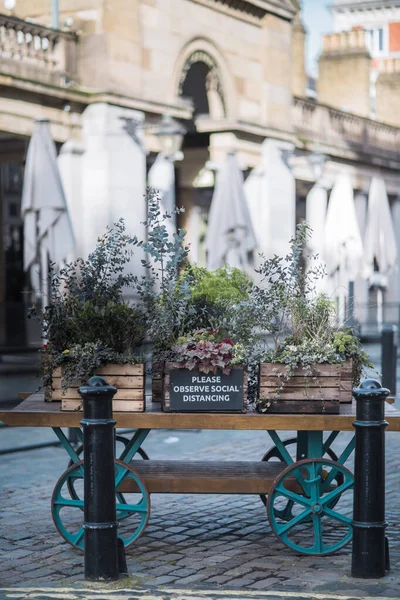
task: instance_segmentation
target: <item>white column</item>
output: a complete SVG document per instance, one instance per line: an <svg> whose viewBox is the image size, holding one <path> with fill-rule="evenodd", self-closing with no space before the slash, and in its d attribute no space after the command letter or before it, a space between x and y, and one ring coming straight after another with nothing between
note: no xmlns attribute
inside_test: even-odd
<svg viewBox="0 0 400 600"><path fill-rule="evenodd" d="M355 319L361 323L361 325L371 319L368 306L369 302L369 291L368 280L364 277L360 276L355 280L354 293L354 309ZM365 233L367 212L367 208L368 192L364 191L357 191L354 197L356 213L361 235L363 242ZM376 318L376 308L374 308L374 314L373 318Z"/></svg>
<svg viewBox="0 0 400 600"><path fill-rule="evenodd" d="M295 180L289 164L289 160L294 146L287 142L267 138L262 145L262 152L261 165L252 171L245 183L246 196L258 244L257 251L264 253L268 258L276 254L283 256L287 254L289 241L295 232L296 207Z"/></svg>
<svg viewBox="0 0 400 600"><path fill-rule="evenodd" d="M143 113L129 109L109 105L105 103L98 103L88 107L83 114L83 139L85 150L82 163L83 200L82 222L84 256L94 249L98 236L103 234L107 227L123 217L129 234L136 235L141 240L145 238L145 230L142 223L146 218L145 188L146 172L145 155L140 144L141 131L137 128L133 137L124 130L125 121L121 117L135 120L140 125L145 117ZM140 262L142 254L137 250L131 264L131 269L137 274L143 274L143 269Z"/></svg>
<svg viewBox="0 0 400 600"><path fill-rule="evenodd" d="M400 269L398 266L396 272L389 276L388 287L385 297L385 301L391 303L400 303ZM398 265L400 262L400 196L398 196L391 206L393 225L396 236L398 258L397 259ZM393 308L386 312L388 313L385 316L388 321L397 321L398 316Z"/></svg>
<svg viewBox="0 0 400 600"><path fill-rule="evenodd" d="M73 227L76 243L73 255L74 259L83 255L83 244L84 240L83 235L82 206L82 160L84 149L82 143L76 140L70 139L61 148L58 158L58 165L64 190L69 212Z"/></svg>

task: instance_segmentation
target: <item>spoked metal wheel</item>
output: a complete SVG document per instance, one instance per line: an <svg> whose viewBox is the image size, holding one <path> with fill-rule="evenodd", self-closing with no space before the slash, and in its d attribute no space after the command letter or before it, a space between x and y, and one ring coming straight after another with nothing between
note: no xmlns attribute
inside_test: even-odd
<svg viewBox="0 0 400 600"><path fill-rule="evenodd" d="M351 514L352 506L352 491L354 480L352 473L339 463L325 459L305 459L287 467L276 479L268 495L267 512L272 529L282 542L292 549L303 554L314 555L325 555L335 552L347 544L352 538ZM291 503L291 517L284 513L285 519L279 516L290 499Z"/></svg>
<svg viewBox="0 0 400 600"><path fill-rule="evenodd" d="M268 450L261 460L269 462L279 462L284 463L286 462L279 449L277 446L274 446ZM289 521L293 516L293 500L288 500L286 504L280 509L276 509L276 516L284 520ZM294 460L296 460L297 443L298 441L296 437L282 441L282 443ZM328 448L326 454L330 460L338 462L338 458L334 451ZM338 472L336 475L335 479L338 485L341 485L344 481L342 473ZM265 506L267 505L267 496L261 493L260 498ZM330 508L334 508L335 504L339 501L339 497L330 504Z"/></svg>
<svg viewBox="0 0 400 600"><path fill-rule="evenodd" d="M83 461L79 461L67 469L59 479L54 489L51 502L52 517L58 531L67 542L81 550L84 549L83 509L84 505L84 465ZM119 528L118 536L122 539L125 547L129 547L143 533L150 515L150 497L143 481L138 474L131 466L117 459L115 459L115 484L117 489L121 484L126 484L134 491L122 494L116 493L117 520L121 520L129 517L129 522ZM76 492L78 497L74 499L69 498L69 490L71 486Z"/></svg>
<svg viewBox="0 0 400 600"><path fill-rule="evenodd" d="M116 449L116 456L120 457L123 451L124 451L130 440L120 435L115 435ZM71 498L75 500L79 500L80 496L74 486L74 478L68 478L67 485ZM140 457L144 460L149 460L147 453L140 447L135 455ZM75 451L78 456L79 457L83 455L84 446L80 445ZM118 493L116 498L121 502L125 502L122 494ZM68 468L75 464L71 459L68 464Z"/></svg>

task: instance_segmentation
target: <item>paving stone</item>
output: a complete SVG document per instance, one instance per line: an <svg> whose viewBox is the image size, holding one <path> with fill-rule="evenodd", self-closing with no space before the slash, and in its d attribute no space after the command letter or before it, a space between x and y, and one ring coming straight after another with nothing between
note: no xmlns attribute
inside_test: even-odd
<svg viewBox="0 0 400 600"><path fill-rule="evenodd" d="M392 579L385 577L380 584L350 579L351 546L330 557L314 557L298 555L290 550L273 535L266 519L265 510L257 496L207 496L173 495L152 497L151 521L145 533L126 553L129 571L148 585L196 588L252 589L311 590L320 593L347 591L349 596L392 597L398 599L400 560L400 509L398 475L388 478L387 507L391 548ZM55 582L65 585L83 581L83 556L60 538L54 527L49 508L49 499L59 474L65 470L65 453L59 448L57 452L41 451L25 456L23 469L16 456L7 456L7 465L0 463L0 482L9 473L10 487L0 490L1 513L0 556L2 585L21 585L25 582L47 584ZM242 460L261 457L268 445L264 432L217 432L222 439L198 451L194 442L183 457L192 458L196 447L196 459L211 458L212 454ZM387 472L398 473L397 463L400 452L400 436L396 434L387 435ZM156 458L163 456L164 449L159 443L161 432L151 432L156 437L153 446L149 445L149 453ZM33 472L40 473L45 471L49 474L43 479L39 477L36 486L40 493L30 494L31 484L25 484ZM121 529L130 532L128 519ZM331 540L337 539L337 531L331 530ZM211 436L215 432L203 432L201 436ZM282 437L290 437L292 433L288 432Z"/></svg>
<svg viewBox="0 0 400 600"><path fill-rule="evenodd" d="M154 579L154 584L158 586L161 585L168 584L176 580L175 579L173 576L162 576Z"/></svg>
<svg viewBox="0 0 400 600"><path fill-rule="evenodd" d="M252 589L263 590L263 589L267 589L273 586L274 584L279 583L280 579L272 577L271 578L265 579L260 580L250 584L249 585Z"/></svg>

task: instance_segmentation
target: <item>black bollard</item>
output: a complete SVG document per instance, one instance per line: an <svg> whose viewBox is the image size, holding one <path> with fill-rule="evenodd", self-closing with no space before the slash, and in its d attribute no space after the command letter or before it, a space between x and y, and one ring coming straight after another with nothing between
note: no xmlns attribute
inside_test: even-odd
<svg viewBox="0 0 400 600"><path fill-rule="evenodd" d="M377 380L366 380L361 384L360 388L354 389L353 394L356 400L356 420L353 424L355 428L355 453L354 484L352 565L351 573L353 577L373 579L385 576L385 566L389 564L388 547L385 551L385 530L386 526L385 515L385 430L387 423L384 418L385 399L389 394L389 390L382 387Z"/></svg>
<svg viewBox="0 0 400 600"><path fill-rule="evenodd" d="M107 384L106 380L100 377L92 377L86 386L79 387L79 392L83 400L83 418L82 423L84 435L84 564L85 579L93 581L111 581L119 579L118 538L117 533L118 525L116 515L115 481L114 458L114 439L113 430L115 423L112 412L112 399L118 389Z"/></svg>
<svg viewBox="0 0 400 600"><path fill-rule="evenodd" d="M385 325L382 329L381 341L382 345L381 363L382 377L382 385L390 390L390 394L394 396L396 395L397 363L397 327L394 325Z"/></svg>

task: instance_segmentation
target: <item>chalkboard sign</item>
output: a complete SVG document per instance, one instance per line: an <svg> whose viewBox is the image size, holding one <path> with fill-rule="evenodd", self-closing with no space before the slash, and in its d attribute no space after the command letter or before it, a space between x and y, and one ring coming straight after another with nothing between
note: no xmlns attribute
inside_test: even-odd
<svg viewBox="0 0 400 600"><path fill-rule="evenodd" d="M182 368L174 368L176 363L167 363L164 387L164 398L163 409L174 412L246 412L247 382L247 374L243 367L235 366L227 376L220 370L215 374L211 373L206 374L196 370L190 370Z"/></svg>

